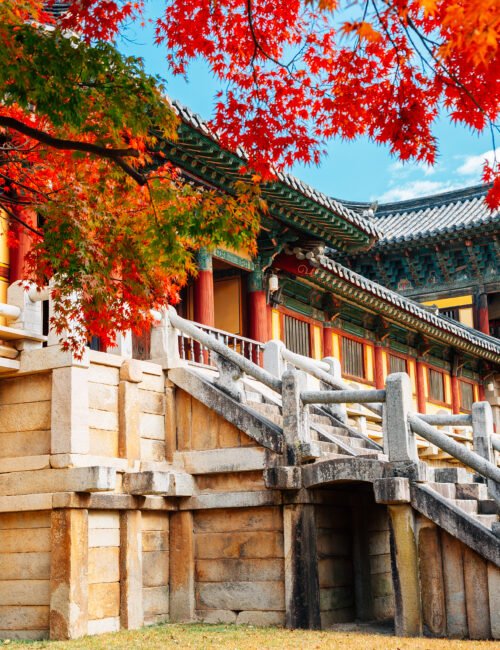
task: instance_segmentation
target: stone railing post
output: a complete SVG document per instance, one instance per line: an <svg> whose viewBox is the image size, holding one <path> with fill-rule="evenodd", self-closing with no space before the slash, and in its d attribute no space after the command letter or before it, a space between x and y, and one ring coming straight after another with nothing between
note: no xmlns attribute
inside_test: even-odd
<svg viewBox="0 0 500 650"><path fill-rule="evenodd" d="M116 337L116 341L114 346L108 347L106 351L108 353L123 357L130 360L133 356L133 351L132 334L131 330L128 330L124 332L119 332Z"/></svg>
<svg viewBox="0 0 500 650"><path fill-rule="evenodd" d="M25 289L26 283L22 282L15 282L8 287L7 294L7 304L20 308L20 315L16 320L12 320L8 323L11 327L16 328L42 336L43 332L42 301L38 300L32 301L29 295L29 291ZM42 341L22 341L16 342L16 348L20 350L25 350L34 349L42 347Z"/></svg>
<svg viewBox="0 0 500 650"><path fill-rule="evenodd" d="M282 351L285 346L283 342L279 340L272 340L265 343L263 354L263 366L265 370L274 376L280 379L285 371L286 369L286 363L283 357Z"/></svg>
<svg viewBox="0 0 500 650"><path fill-rule="evenodd" d="M384 450L391 462L414 463L419 462L415 436L408 423L408 416L412 408L412 395L411 380L407 373L393 373L388 376L386 382L386 399L383 422Z"/></svg>
<svg viewBox="0 0 500 650"><path fill-rule="evenodd" d="M493 415L491 405L487 402L474 402L472 406L472 415L473 437L474 452L490 462L495 463L495 457L492 445L492 436L494 432ZM490 479L486 481L491 496L500 504L500 485Z"/></svg>
<svg viewBox="0 0 500 650"><path fill-rule="evenodd" d="M176 328L173 327L168 316L167 310L161 312L161 319L157 325L153 326L151 333L151 361L160 364L164 369L168 369L178 367L181 363L178 344L178 334Z"/></svg>
<svg viewBox="0 0 500 650"><path fill-rule="evenodd" d="M283 433L287 447L290 464L295 464L298 456L300 456L300 447L306 443L310 443L310 434L308 412L308 407L302 404L301 393L305 388L306 384L306 376L304 372L292 369L284 372L282 376L282 402L283 424Z"/></svg>
<svg viewBox="0 0 500 650"><path fill-rule="evenodd" d="M347 412L345 403L336 405L330 404L332 405L323 405L323 408L332 414L335 418L344 423L347 423ZM328 364L329 368L328 373L335 379L340 380L342 379L341 366L340 361L333 357L325 357L322 361ZM331 390L331 386L321 381L321 390Z"/></svg>

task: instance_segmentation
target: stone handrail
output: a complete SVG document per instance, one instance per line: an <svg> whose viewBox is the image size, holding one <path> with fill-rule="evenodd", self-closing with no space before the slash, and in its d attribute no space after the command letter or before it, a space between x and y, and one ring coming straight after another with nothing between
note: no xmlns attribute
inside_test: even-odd
<svg viewBox="0 0 500 650"><path fill-rule="evenodd" d="M301 399L304 404L337 404L354 403L365 404L385 402L386 394L386 390L371 390L351 389L349 390L325 391L305 391L301 393Z"/></svg>
<svg viewBox="0 0 500 650"><path fill-rule="evenodd" d="M236 352L217 339L212 335L204 331L195 325L190 321L179 316L173 307L169 307L167 312L168 318L172 326L193 339L208 349L235 365L242 371L277 392L281 392L282 384L281 380L277 378L256 364Z"/></svg>
<svg viewBox="0 0 500 650"><path fill-rule="evenodd" d="M412 413L408 417L409 424L413 431L427 440L431 443L437 446L459 460L465 465L476 471L483 476L492 480L500 484L500 469L488 460L451 439L445 434L423 420L420 415Z"/></svg>

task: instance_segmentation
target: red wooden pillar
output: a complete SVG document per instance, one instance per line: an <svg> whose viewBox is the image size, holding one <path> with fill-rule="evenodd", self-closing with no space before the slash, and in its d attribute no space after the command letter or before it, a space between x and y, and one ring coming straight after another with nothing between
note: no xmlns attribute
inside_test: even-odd
<svg viewBox="0 0 500 650"><path fill-rule="evenodd" d="M266 342L269 340L268 321L268 313L266 295L263 283L263 274L261 270L257 269L248 274L248 308L249 338L262 342Z"/></svg>
<svg viewBox="0 0 500 650"><path fill-rule="evenodd" d="M484 384L481 380L478 385L478 393L479 401L486 401L486 397Z"/></svg>
<svg viewBox="0 0 500 650"><path fill-rule="evenodd" d="M455 415L460 412L460 390L458 377L452 373L451 378L451 383L452 405L452 411Z"/></svg>
<svg viewBox="0 0 500 650"><path fill-rule="evenodd" d="M374 361L375 379L376 389L383 389L385 384L384 375L384 369L383 367L384 363L383 348L380 343L376 343L374 347Z"/></svg>
<svg viewBox="0 0 500 650"><path fill-rule="evenodd" d="M490 334L489 320L488 305L488 299L487 294L482 293L477 296L477 300L476 304L477 308L477 318L476 329L486 334Z"/></svg>
<svg viewBox="0 0 500 650"><path fill-rule="evenodd" d="M325 324L322 329L323 335L323 357L334 357L334 352L332 332L331 328Z"/></svg>
<svg viewBox="0 0 500 650"><path fill-rule="evenodd" d="M201 249L198 254L198 263L199 271L194 283L194 302L193 309L195 322L211 327L215 327L214 298L213 273L211 256L205 249Z"/></svg>
<svg viewBox="0 0 500 650"><path fill-rule="evenodd" d="M211 255L204 249L200 249L198 256L198 266L199 270L194 282L193 291L193 311L194 321L200 324L210 327L215 327L214 288L213 279L212 260ZM207 364L209 363L209 354L208 350L201 352L199 343L194 343L194 349L192 352L193 360Z"/></svg>
<svg viewBox="0 0 500 650"><path fill-rule="evenodd" d="M416 382L417 400L417 404L418 412L424 414L426 413L426 406L425 385L424 381L425 371L425 366L422 360L417 359L416 364Z"/></svg>
<svg viewBox="0 0 500 650"><path fill-rule="evenodd" d="M11 222L10 226L18 241L18 246L9 247L9 284L23 279L24 275L24 260L31 247L32 243L31 237L27 228L18 222ZM30 226L35 227L34 218L22 217Z"/></svg>

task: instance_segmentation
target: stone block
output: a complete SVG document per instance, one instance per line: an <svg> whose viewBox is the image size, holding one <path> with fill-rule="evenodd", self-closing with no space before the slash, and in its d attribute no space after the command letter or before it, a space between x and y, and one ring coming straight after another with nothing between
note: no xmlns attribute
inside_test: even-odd
<svg viewBox="0 0 500 650"><path fill-rule="evenodd" d="M51 545L51 538L50 529L15 529L11 530L0 530L0 549L2 553L24 553L45 552L50 551Z"/></svg>
<svg viewBox="0 0 500 650"><path fill-rule="evenodd" d="M469 634L469 638L474 639L490 639L490 623L489 606L487 562L476 553L467 547L464 547L464 568L465 602Z"/></svg>
<svg viewBox="0 0 500 650"><path fill-rule="evenodd" d="M156 587L148 587L143 589L143 595L144 611L148 616L169 613L169 589L168 584L164 586Z"/></svg>
<svg viewBox="0 0 500 650"><path fill-rule="evenodd" d="M204 451L184 452L180 457L183 461L185 470L192 475L233 472L263 470L266 466L266 461L267 457L266 450L258 448L237 448L216 449Z"/></svg>
<svg viewBox="0 0 500 650"><path fill-rule="evenodd" d="M163 441L165 440L165 419L163 415L160 415L148 413L141 413L139 417L139 433L142 438Z"/></svg>
<svg viewBox="0 0 500 650"><path fill-rule="evenodd" d="M194 548L193 515L189 510L171 513L170 526L170 599L169 607L171 622L193 621L195 617L194 570L195 546Z"/></svg>
<svg viewBox="0 0 500 650"><path fill-rule="evenodd" d="M285 613L282 611L239 611L236 621L236 624L250 625L256 627L283 627L285 624Z"/></svg>
<svg viewBox="0 0 500 650"><path fill-rule="evenodd" d="M120 540L120 533L119 529L113 528L109 529L99 528L89 530L89 548L119 546Z"/></svg>
<svg viewBox="0 0 500 650"><path fill-rule="evenodd" d="M34 630L47 630L49 626L49 606L22 606L16 607L8 606L0 607L0 630L5 631ZM7 638L12 638L12 634L8 633Z"/></svg>
<svg viewBox="0 0 500 650"><path fill-rule="evenodd" d="M446 616L447 636L451 638L466 638L468 634L465 595L463 556L463 545L454 537L443 531L440 534L442 547L443 577L445 592Z"/></svg>
<svg viewBox="0 0 500 650"><path fill-rule="evenodd" d="M64 453L79 453L86 454L89 450L89 418L88 387L89 373L86 368L72 367L53 369L52 378L51 427L51 453L55 454Z"/></svg>
<svg viewBox="0 0 500 650"><path fill-rule="evenodd" d="M259 508L235 509L228 512L222 509L196 512L194 516L194 529L196 533L209 532L228 532L233 531L237 532L252 531L271 531L282 530L283 526L282 515L279 508L267 507Z"/></svg>
<svg viewBox="0 0 500 650"><path fill-rule="evenodd" d="M39 402L29 402L29 408L24 404L7 404L0 406L0 420L2 423L2 434L9 433L14 433L24 431L33 431L50 429L51 425L51 402L47 401L41 401Z"/></svg>
<svg viewBox="0 0 500 650"><path fill-rule="evenodd" d="M118 582L120 578L119 559L119 551L118 547L91 547L89 550L88 560L89 558L88 579L89 584L104 583L113 583Z"/></svg>
<svg viewBox="0 0 500 650"><path fill-rule="evenodd" d="M320 607L321 611L326 611L349 608L354 606L354 592L352 586L342 586L344 587L324 588L320 589Z"/></svg>
<svg viewBox="0 0 500 650"><path fill-rule="evenodd" d="M143 531L142 536L143 540L142 542L144 552L163 551L168 551L169 545L168 532L164 531Z"/></svg>
<svg viewBox="0 0 500 650"><path fill-rule="evenodd" d="M0 575L3 580L29 581L38 580L49 580L50 576L50 552L4 553L0 553Z"/></svg>
<svg viewBox="0 0 500 650"><path fill-rule="evenodd" d="M104 583L90 584L88 587L88 612L89 620L101 619L120 616L120 586L117 581L116 583Z"/></svg>
<svg viewBox="0 0 500 650"><path fill-rule="evenodd" d="M201 583L197 586L198 608L232 610L284 610L284 584L280 582L254 582Z"/></svg>
<svg viewBox="0 0 500 650"><path fill-rule="evenodd" d="M115 367L102 365L94 363L91 363L88 373L88 381L99 384L112 385L117 386L119 382L119 369Z"/></svg>
<svg viewBox="0 0 500 650"><path fill-rule="evenodd" d="M435 468L434 471L435 482L452 483L462 483L472 482L472 474L464 468L460 467L451 468L453 467L448 467L444 468Z"/></svg>
<svg viewBox="0 0 500 650"><path fill-rule="evenodd" d="M50 589L49 580L22 580L20 579L8 580L0 578L0 607L9 606L48 606L50 599Z"/></svg>
<svg viewBox="0 0 500 650"><path fill-rule="evenodd" d="M194 488L194 482L190 475L177 472L166 472L147 471L143 472L128 473L124 475L123 482L123 490L129 494L140 495L183 496L189 496L193 494Z"/></svg>
<svg viewBox="0 0 500 650"><path fill-rule="evenodd" d="M155 587L168 585L169 581L169 556L168 551L150 551L148 552L144 552L142 560L143 564L143 569L142 574L144 587Z"/></svg>
<svg viewBox="0 0 500 650"><path fill-rule="evenodd" d="M89 396L89 408L99 410L114 412L118 412L118 387L90 382L88 383Z"/></svg>
<svg viewBox="0 0 500 650"><path fill-rule="evenodd" d="M196 557L200 559L221 558L276 558L283 557L283 535L279 532L243 532L239 533L209 533L197 534L195 538L196 544Z"/></svg>
<svg viewBox="0 0 500 650"><path fill-rule="evenodd" d="M7 433L0 433L0 458L24 457L28 448L31 455L46 455L50 454L50 442L51 438L50 429L37 431L22 431Z"/></svg>
<svg viewBox="0 0 500 650"><path fill-rule="evenodd" d="M150 512L143 512L142 519L142 527L143 531L168 531L169 527L169 521L168 514L164 513Z"/></svg>
<svg viewBox="0 0 500 650"><path fill-rule="evenodd" d="M45 374L39 374L7 379L2 380L2 389L0 395L0 405L9 404L20 404L49 401L51 398L51 376L49 372Z"/></svg>
<svg viewBox="0 0 500 650"><path fill-rule="evenodd" d="M488 592L490 617L491 635L493 639L500 640L500 568L488 562Z"/></svg>
<svg viewBox="0 0 500 650"><path fill-rule="evenodd" d="M142 513L138 510L133 511L125 511L120 514L120 555L119 559L120 591L120 616L121 626L125 629L137 629L142 626L144 617L143 608L143 564L142 541Z"/></svg>
<svg viewBox="0 0 500 650"><path fill-rule="evenodd" d="M133 359L129 359L124 361L120 368L119 374L120 380L129 382L134 383L139 383L143 382L144 378L144 374L142 368L141 361Z"/></svg>
<svg viewBox="0 0 500 650"><path fill-rule="evenodd" d="M153 461L160 462L165 461L165 455L166 451L165 442L161 441L144 439L140 439L140 458L145 461Z"/></svg>
<svg viewBox="0 0 500 650"><path fill-rule="evenodd" d="M230 625L236 623L237 615L234 611L230 610L225 610L217 609L215 610L201 610L197 613L199 618L203 623L208 624L217 624Z"/></svg>
<svg viewBox="0 0 500 650"><path fill-rule="evenodd" d="M302 472L300 467L289 466L270 467L264 471L265 486L271 489L298 490L302 487Z"/></svg>
<svg viewBox="0 0 500 650"><path fill-rule="evenodd" d="M284 579L284 563L282 559L223 559L209 560L198 559L196 562L196 578L197 582L222 582L269 581L280 581Z"/></svg>
<svg viewBox="0 0 500 650"><path fill-rule="evenodd" d="M318 566L319 582L320 588L330 588L351 585L353 580L353 569L352 564L348 558L338 558L330 557L330 558L319 559Z"/></svg>
<svg viewBox="0 0 500 650"><path fill-rule="evenodd" d="M96 635L100 634L116 632L120 630L120 620L118 616L106 618L93 620L88 620L88 635Z"/></svg>
<svg viewBox="0 0 500 650"><path fill-rule="evenodd" d="M374 490L375 502L383 504L388 504L409 503L411 499L410 494L410 484L409 479L400 477L395 478L389 478L376 480L373 485Z"/></svg>

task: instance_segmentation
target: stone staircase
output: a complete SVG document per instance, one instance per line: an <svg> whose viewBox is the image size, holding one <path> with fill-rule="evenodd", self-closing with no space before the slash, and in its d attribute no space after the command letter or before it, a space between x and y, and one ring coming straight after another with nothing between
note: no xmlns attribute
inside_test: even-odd
<svg viewBox="0 0 500 650"><path fill-rule="evenodd" d="M464 468L434 468L434 481L425 484L452 504L456 506L472 517L476 521L500 536L499 509L495 500L491 498L486 483L474 481L475 476Z"/></svg>

